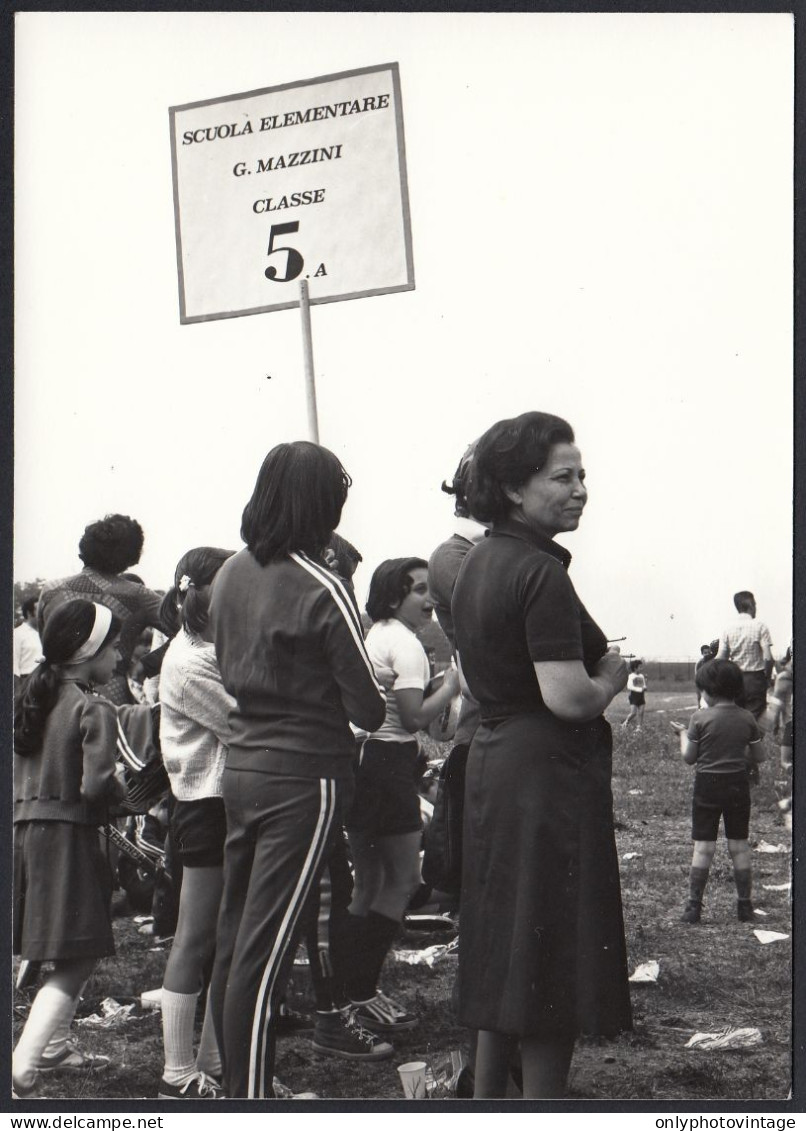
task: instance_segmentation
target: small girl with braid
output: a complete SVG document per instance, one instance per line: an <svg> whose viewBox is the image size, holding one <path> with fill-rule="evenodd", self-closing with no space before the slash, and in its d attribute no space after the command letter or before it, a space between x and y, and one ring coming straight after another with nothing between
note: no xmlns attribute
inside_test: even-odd
<svg viewBox="0 0 806 1131"><path fill-rule="evenodd" d="M53 963L53 971L36 996L11 1060L13 1096L21 1098L37 1093L43 1073L105 1068L110 1060L81 1051L67 1040L80 994L98 958L115 955L110 908L112 881L110 866L100 846L98 827L107 823L109 805L122 797L125 789L115 775L117 722L115 705L94 693L94 686L107 683L119 661L119 622L107 607L82 599L70 599L53 610L42 633L43 660L30 676L15 712L13 949L24 961Z"/></svg>
<svg viewBox="0 0 806 1131"><path fill-rule="evenodd" d="M673 721L670 726L679 734L683 760L696 769L692 809L692 836L694 847L690 876L690 894L681 920L688 923L700 923L703 895L714 856L721 816L733 865L738 898L738 919L743 922L755 921L751 898L751 855L748 841L750 806L749 766L765 760L760 731L754 717L735 702L743 693L742 671L732 661L715 659L703 664L694 678L706 706L693 714L689 726Z"/></svg>

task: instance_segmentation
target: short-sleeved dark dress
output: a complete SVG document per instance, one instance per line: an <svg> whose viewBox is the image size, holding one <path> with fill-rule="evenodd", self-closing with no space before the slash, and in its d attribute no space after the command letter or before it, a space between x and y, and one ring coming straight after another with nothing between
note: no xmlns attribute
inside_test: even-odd
<svg viewBox="0 0 806 1131"><path fill-rule="evenodd" d="M582 659L590 672L606 649L606 639L578 599L567 573L570 553L516 520L496 524L489 536L469 553L460 571L452 603L461 666L472 693L481 705L482 723L473 739L467 767L459 953L460 1019L467 1027L555 1041L582 1033L613 1035L632 1026L617 852L614 837L611 784L611 729L603 717L580 723L559 720L543 703L532 663Z"/></svg>

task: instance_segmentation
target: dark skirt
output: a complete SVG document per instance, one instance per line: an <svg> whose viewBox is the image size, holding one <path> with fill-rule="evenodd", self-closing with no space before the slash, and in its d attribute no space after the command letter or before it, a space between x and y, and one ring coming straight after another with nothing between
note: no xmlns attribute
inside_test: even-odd
<svg viewBox="0 0 806 1131"><path fill-rule="evenodd" d="M422 829L422 823L418 785L422 777L422 767L419 757L419 746L416 740L401 742L367 739L361 748L355 776L355 797L345 825L348 830L376 836L408 834Z"/></svg>
<svg viewBox="0 0 806 1131"><path fill-rule="evenodd" d="M470 1028L555 1041L582 1033L613 1035L632 1026L619 874L612 813L610 727L603 718L576 727L547 715L520 715L479 728L471 746L466 779L459 957L460 1020Z"/></svg>
<svg viewBox="0 0 806 1131"><path fill-rule="evenodd" d="M30 961L54 961L81 958L100 958L114 955L115 951L111 922L112 875L108 859L102 851L97 827L56 821L29 821L15 824L14 832L13 952Z"/></svg>

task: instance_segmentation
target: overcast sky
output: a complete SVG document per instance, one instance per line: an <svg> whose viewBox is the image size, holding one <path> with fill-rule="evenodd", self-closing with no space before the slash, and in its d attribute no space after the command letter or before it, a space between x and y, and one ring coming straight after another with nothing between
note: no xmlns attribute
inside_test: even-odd
<svg viewBox="0 0 806 1131"><path fill-rule="evenodd" d="M138 517L147 534L139 571L151 587L166 588L179 555L195 544L239 547L240 516L264 454L277 442L307 436L300 317L296 309L180 326L168 107L385 63L400 66L416 290L311 308L321 441L337 453L355 481L340 529L365 555L356 583L362 598L372 570L384 557L429 553L451 530L452 501L438 489L469 442L497 419L536 408L556 412L575 426L591 493L579 531L566 537L577 591L609 637L627 636L626 649L648 656L691 656L731 617L733 591L752 588L780 653L789 641L791 616L793 20L790 14L304 14L26 12L16 16L16 579L60 576L78 569L77 542L86 523L115 510Z"/></svg>

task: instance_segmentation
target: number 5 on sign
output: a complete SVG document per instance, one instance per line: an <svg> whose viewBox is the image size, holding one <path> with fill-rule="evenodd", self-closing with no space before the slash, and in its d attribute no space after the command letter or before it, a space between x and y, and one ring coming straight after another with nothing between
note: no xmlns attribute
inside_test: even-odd
<svg viewBox="0 0 806 1131"><path fill-rule="evenodd" d="M285 253L286 257L284 274L280 275L276 266L270 265L266 268L264 273L266 278L273 281L283 283L293 281L301 274L304 264L304 260L301 254L293 247L275 245L275 238L296 232L299 228L299 222L289 222L282 224L272 225L270 231L267 254L269 256Z"/></svg>

